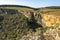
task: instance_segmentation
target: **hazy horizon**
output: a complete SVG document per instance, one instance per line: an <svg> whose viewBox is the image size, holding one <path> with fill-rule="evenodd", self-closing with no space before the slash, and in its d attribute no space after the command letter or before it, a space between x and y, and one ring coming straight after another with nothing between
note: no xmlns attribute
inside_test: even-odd
<svg viewBox="0 0 60 40"><path fill-rule="evenodd" d="M1 0L0 3L0 5L22 5L32 7L37 8L49 6L60 6L60 0Z"/></svg>

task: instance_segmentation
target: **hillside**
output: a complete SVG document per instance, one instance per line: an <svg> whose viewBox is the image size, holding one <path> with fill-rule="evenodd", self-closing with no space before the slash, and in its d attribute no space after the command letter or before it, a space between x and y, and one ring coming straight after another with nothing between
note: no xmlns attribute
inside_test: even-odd
<svg viewBox="0 0 60 40"><path fill-rule="evenodd" d="M60 40L59 33L60 35L60 28L59 30L60 26L60 9L57 9L60 7L53 7L49 8L51 7L41 8L33 8L25 6L13 5L0 5L0 40L58 40L59 39ZM53 35L54 33L55 35L56 36ZM55 8L56 8L56 9L55 10ZM47 34L48 34L48 35L47 36ZM51 34L52 34L52 35L51 36ZM49 37L49 35L50 35L50 36Z"/></svg>
<svg viewBox="0 0 60 40"><path fill-rule="evenodd" d="M55 9L60 9L60 6L48 6L50 7L46 7L44 8Z"/></svg>

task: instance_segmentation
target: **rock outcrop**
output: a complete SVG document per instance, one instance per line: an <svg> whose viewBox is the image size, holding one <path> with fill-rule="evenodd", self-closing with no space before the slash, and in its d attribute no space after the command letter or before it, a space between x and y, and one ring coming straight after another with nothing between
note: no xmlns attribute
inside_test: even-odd
<svg viewBox="0 0 60 40"><path fill-rule="evenodd" d="M4 9L0 8L0 13L11 14L15 14L19 11L16 10L10 9Z"/></svg>
<svg viewBox="0 0 60 40"><path fill-rule="evenodd" d="M58 16L46 14L41 13L37 11L33 12L20 11L17 11L24 14L22 15L24 15L30 20L36 20L38 24L40 24L45 27L57 26L58 25L59 27L60 23L60 18Z"/></svg>

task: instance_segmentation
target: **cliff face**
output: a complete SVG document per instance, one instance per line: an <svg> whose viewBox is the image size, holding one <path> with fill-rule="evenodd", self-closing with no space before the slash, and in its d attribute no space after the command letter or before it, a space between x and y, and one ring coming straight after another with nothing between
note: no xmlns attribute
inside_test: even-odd
<svg viewBox="0 0 60 40"><path fill-rule="evenodd" d="M45 27L48 26L48 27L55 26L58 24L60 24L60 20L59 16L52 15L46 14L48 13L44 14L37 11L32 12L30 11L19 10L7 9L0 9L0 15L1 13L8 14L13 14L20 13L27 17L29 20L36 20L38 24L40 24Z"/></svg>
<svg viewBox="0 0 60 40"><path fill-rule="evenodd" d="M26 14L28 15L24 14L29 20L29 18L33 20L33 19L32 19L34 15L34 18L37 22L39 24L41 24L45 29L47 26L47 30L42 34L36 34L34 33L33 35L29 35L29 34L22 37L21 40L60 40L60 35L59 37L60 33L60 17L59 16L46 13L41 13L37 11L33 12L31 15L31 12L30 12ZM32 17L32 15L33 15L33 16ZM38 33L39 33L39 32L38 31Z"/></svg>
<svg viewBox="0 0 60 40"><path fill-rule="evenodd" d="M40 24L45 27L46 27L49 26L47 27L56 26L58 24L60 24L60 20L59 16L46 14L41 13L37 11L33 12L29 12L24 11L20 13L24 13L22 14L25 15L28 19L32 20L36 20L38 24Z"/></svg>
<svg viewBox="0 0 60 40"><path fill-rule="evenodd" d="M46 12L39 12L39 10L32 11L18 10L12 9L8 9L4 8L3 10L1 7L0 12L0 36L1 34L0 39L3 40L60 40L60 17L55 15L50 14ZM50 12L50 11L49 10L49 12ZM33 30L33 31L32 32L32 30Z"/></svg>

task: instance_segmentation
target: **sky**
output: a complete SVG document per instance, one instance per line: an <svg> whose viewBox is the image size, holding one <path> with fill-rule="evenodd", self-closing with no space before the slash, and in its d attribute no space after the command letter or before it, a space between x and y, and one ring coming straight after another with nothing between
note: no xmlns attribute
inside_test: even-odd
<svg viewBox="0 0 60 40"><path fill-rule="evenodd" d="M0 5L22 5L32 7L37 8L49 6L60 6L60 0L0 0Z"/></svg>

